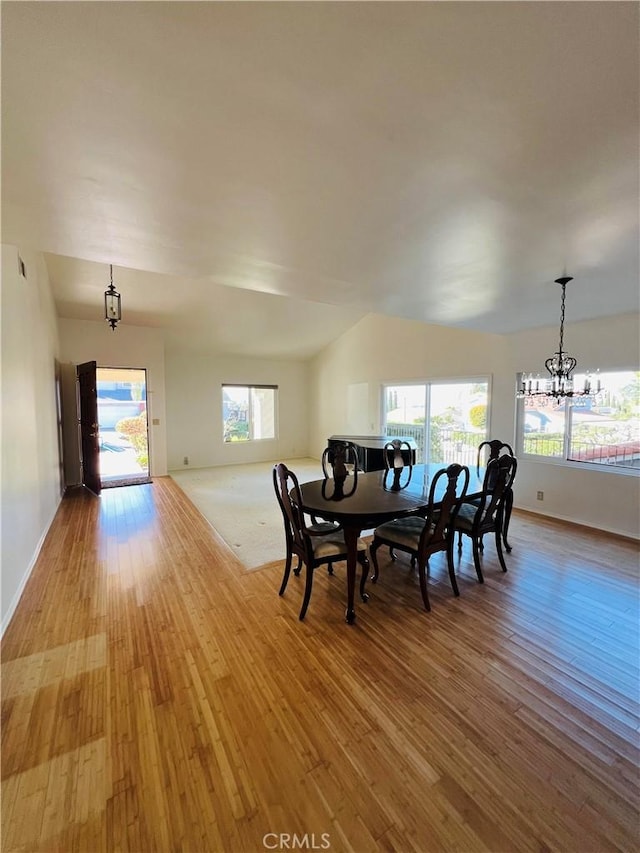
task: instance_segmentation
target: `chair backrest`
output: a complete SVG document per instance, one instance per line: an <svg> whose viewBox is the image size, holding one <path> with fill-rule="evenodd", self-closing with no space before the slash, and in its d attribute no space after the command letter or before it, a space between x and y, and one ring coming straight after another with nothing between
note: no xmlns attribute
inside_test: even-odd
<svg viewBox="0 0 640 853"><path fill-rule="evenodd" d="M321 461L324 478L346 476L349 472L347 466L351 466L354 475L357 476L359 461L357 449L355 445L347 441L342 442L335 442L328 446L323 452Z"/></svg>
<svg viewBox="0 0 640 853"><path fill-rule="evenodd" d="M273 478L274 488L279 505L283 515L286 535L294 553L299 554L304 560L307 556L308 537L306 535L306 528L299 483L295 473L289 469L284 463L277 463L273 469Z"/></svg>
<svg viewBox="0 0 640 853"><path fill-rule="evenodd" d="M457 511L467 492L470 476L469 467L454 463L445 468L440 469L433 478L430 488L425 527L421 540L420 547L425 547L431 549L438 544L446 547L447 537L447 530L454 521ZM444 496L438 502L437 512L435 509L436 495L441 486L440 482L445 476L447 480Z"/></svg>
<svg viewBox="0 0 640 853"><path fill-rule="evenodd" d="M394 438L385 443L383 450L383 455L385 466L384 485L386 489L387 485L392 490L398 490L407 486L411 479L413 467L412 461L413 457L412 452L412 448L406 440ZM406 466L408 469L408 475L404 484L401 484L401 477ZM390 485L388 483L388 476L390 472L394 475Z"/></svg>
<svg viewBox="0 0 640 853"><path fill-rule="evenodd" d="M321 463L325 481L323 485L322 494L326 499L339 500L352 495L357 487L359 461L357 447L349 441L331 443L323 452ZM328 481L333 478L333 493L328 495ZM345 483L350 476L350 486L345 490Z"/></svg>
<svg viewBox="0 0 640 853"><path fill-rule="evenodd" d="M483 484L483 490L474 519L474 523L486 524L493 523L497 514L501 511L507 492L511 488L517 469L517 459L513 456L506 454L496 458L490 459L486 468Z"/></svg>
<svg viewBox="0 0 640 853"><path fill-rule="evenodd" d="M499 458L502 455L506 454L515 458L515 453L510 445L497 439L487 440L480 443L478 447L477 458L477 473L479 471L483 457L483 450L488 447L487 465L490 460Z"/></svg>

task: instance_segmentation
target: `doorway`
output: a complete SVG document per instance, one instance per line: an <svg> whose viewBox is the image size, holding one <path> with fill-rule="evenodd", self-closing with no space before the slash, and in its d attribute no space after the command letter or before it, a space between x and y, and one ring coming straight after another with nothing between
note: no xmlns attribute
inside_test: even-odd
<svg viewBox="0 0 640 853"><path fill-rule="evenodd" d="M147 386L145 369L96 367L96 385L98 425L100 479L102 488L150 482L148 426L147 419Z"/></svg>

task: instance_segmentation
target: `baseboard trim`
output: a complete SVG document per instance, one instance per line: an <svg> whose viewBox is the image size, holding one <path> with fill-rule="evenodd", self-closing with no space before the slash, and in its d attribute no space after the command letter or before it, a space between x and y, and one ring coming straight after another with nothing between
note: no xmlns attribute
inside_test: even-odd
<svg viewBox="0 0 640 853"><path fill-rule="evenodd" d="M572 518L558 515L554 515L522 507L514 507L512 512L540 517L565 523L574 526L587 529L593 532L617 536L626 540L636 543L640 543L640 535L634 536L627 532L612 528L602 527L596 527L592 524Z"/></svg>
<svg viewBox="0 0 640 853"><path fill-rule="evenodd" d="M61 495L41 536L37 544L29 564L7 610L0 627L0 638L3 636L11 621L19 603L27 583L40 554L43 545L50 528L61 503L63 496Z"/></svg>

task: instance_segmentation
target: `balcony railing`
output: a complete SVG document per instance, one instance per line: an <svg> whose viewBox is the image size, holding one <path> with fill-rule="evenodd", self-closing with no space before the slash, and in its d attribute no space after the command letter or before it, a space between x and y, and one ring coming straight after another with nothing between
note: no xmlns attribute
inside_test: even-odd
<svg viewBox="0 0 640 853"><path fill-rule="evenodd" d="M598 464L640 468L640 441L633 440L624 442L600 443L572 440L568 457L569 461L588 462ZM562 435L548 436L526 435L524 439L524 453L550 458L564 458L564 443Z"/></svg>
<svg viewBox="0 0 640 853"><path fill-rule="evenodd" d="M416 454L416 462L424 462L424 428L422 425L408 424L400 424L394 423L392 424L387 424L386 435L392 437L402 437L413 438L416 442L417 447Z"/></svg>
<svg viewBox="0 0 640 853"><path fill-rule="evenodd" d="M430 435L431 443L429 457L429 461L435 463L449 463L454 462L474 467L477 459L477 447L486 437L484 432L461 431L450 427L442 428L432 425ZM640 441L634 440L612 443L597 443L572 440L568 460L606 465L640 468ZM562 435L548 435L524 434L524 453L542 457L564 459L564 440ZM390 436L402 436L414 438L417 446L416 459L418 463L426 461L424 447L424 428L422 424L387 424L386 434Z"/></svg>
<svg viewBox="0 0 640 853"><path fill-rule="evenodd" d="M477 456L478 445L486 438L486 433L482 431L463 431L451 427L441 428L431 424L430 435L429 462L434 463L456 463L475 467ZM416 458L417 463L426 461L424 447L424 426L414 424L395 424L387 424L386 434L390 436L401 436L413 438L417 443Z"/></svg>

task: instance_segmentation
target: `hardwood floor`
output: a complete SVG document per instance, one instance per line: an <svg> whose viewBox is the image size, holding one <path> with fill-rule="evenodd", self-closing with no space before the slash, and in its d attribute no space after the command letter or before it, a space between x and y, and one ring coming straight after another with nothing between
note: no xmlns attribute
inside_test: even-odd
<svg viewBox="0 0 640 853"><path fill-rule="evenodd" d="M430 582L431 614L423 611L418 582L403 554L394 565L380 549L380 579L351 627L344 622L346 587L343 565L331 577L319 569L305 623L297 621L304 579L291 577L285 598L278 598L282 564L247 573L172 480L159 477L153 484L107 490L100 499L79 491L64 499L4 640L2 654L2 851L13 851L257 851L291 849L362 851L636 851L639 843L638 596L638 545L626 540L516 512L512 520L507 575L500 571L491 539L485 545L484 586L477 583L467 542L459 566L460 599L452 597L443 554L432 558Z"/></svg>

